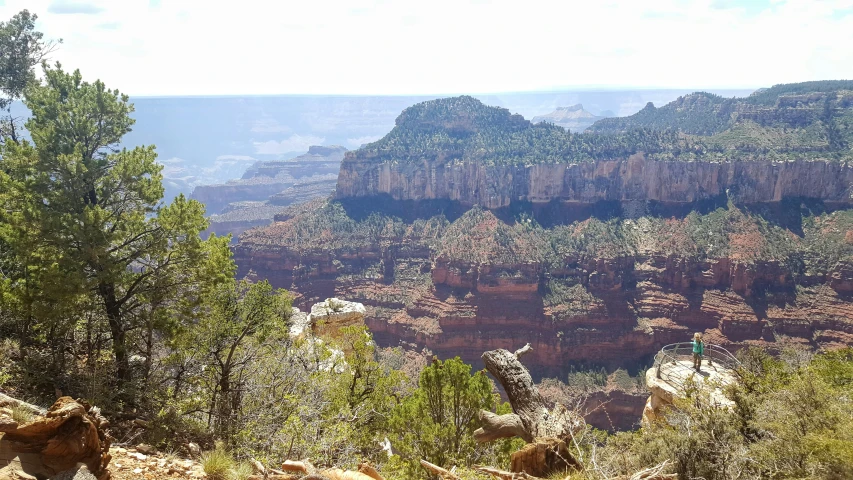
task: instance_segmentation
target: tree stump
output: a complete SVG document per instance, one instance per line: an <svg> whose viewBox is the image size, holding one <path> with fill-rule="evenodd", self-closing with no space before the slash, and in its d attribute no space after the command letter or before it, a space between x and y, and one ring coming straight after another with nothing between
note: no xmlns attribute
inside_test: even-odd
<svg viewBox="0 0 853 480"><path fill-rule="evenodd" d="M573 456L567 447L567 441L575 431L583 427L583 420L581 416L562 405L557 405L553 410L548 409L543 398L538 391L528 370L522 365L519 358L533 349L528 344L513 353L503 349L488 351L481 355L486 368L505 389L513 410L511 414L499 415L486 411L479 411L479 418L484 426L474 432L475 439L480 442L517 436L528 442L527 446L512 455L511 472L537 476L547 476L554 472L581 469L581 465Z"/></svg>

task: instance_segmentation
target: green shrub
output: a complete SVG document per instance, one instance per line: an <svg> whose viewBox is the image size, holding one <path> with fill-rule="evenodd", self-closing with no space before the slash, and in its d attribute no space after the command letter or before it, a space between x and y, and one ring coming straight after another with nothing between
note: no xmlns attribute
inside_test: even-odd
<svg viewBox="0 0 853 480"><path fill-rule="evenodd" d="M20 425L26 424L32 421L35 416L30 409L20 404L16 404L11 407L12 413L12 419Z"/></svg>
<svg viewBox="0 0 853 480"><path fill-rule="evenodd" d="M233 480L232 471L235 466L235 462L233 458L221 442L217 442L216 447L212 450L203 453L201 457L200 462L207 477L211 480Z"/></svg>
<svg viewBox="0 0 853 480"><path fill-rule="evenodd" d="M253 474L253 468L249 463L245 462L239 462L234 465L231 469L228 476L228 480L245 480Z"/></svg>

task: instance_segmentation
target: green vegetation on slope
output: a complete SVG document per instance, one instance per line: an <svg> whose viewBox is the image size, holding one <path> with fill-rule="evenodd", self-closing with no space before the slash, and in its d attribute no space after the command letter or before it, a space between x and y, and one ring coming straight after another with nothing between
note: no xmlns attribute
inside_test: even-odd
<svg viewBox="0 0 853 480"><path fill-rule="evenodd" d="M474 162L489 165L523 165L584 162L627 157L640 152L652 159L690 161L829 159L843 161L853 158L850 148L853 143L853 91L848 89L849 82L823 82L778 86L746 99L726 98L702 92L684 96L660 108L649 105L632 116L599 120L583 134L571 134L560 127L545 123L534 125L505 109L484 105L474 98L465 96L428 101L406 109L398 118L394 129L385 137L358 150L355 155L373 162L414 163L425 161L454 162ZM777 102L767 105L765 99L775 95Z"/></svg>
<svg viewBox="0 0 853 480"><path fill-rule="evenodd" d="M810 360L805 352L789 352L780 360L772 358L757 348L739 352L745 366L738 372L738 382L729 387L727 394L736 403L731 409L716 405L698 388L669 412L666 421L632 432L621 433L599 442L597 464L616 473L636 471L668 460L680 478L731 479L761 478L844 479L853 476L853 354L851 349L819 354ZM600 478L594 472L587 478Z"/></svg>

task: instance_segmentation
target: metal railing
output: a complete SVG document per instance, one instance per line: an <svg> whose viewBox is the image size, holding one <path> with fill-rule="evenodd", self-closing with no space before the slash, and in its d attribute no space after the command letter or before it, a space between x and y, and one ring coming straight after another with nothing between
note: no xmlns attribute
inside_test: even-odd
<svg viewBox="0 0 853 480"><path fill-rule="evenodd" d="M661 379L675 386L683 387L681 377L668 375L667 369L663 367L668 364L675 366L681 361L687 361L692 363L693 355L693 346L692 342L682 342L664 346L655 356L654 365L657 378ZM704 344L703 365L712 368L720 367L733 370L738 368L741 364L733 354L721 346L710 344Z"/></svg>

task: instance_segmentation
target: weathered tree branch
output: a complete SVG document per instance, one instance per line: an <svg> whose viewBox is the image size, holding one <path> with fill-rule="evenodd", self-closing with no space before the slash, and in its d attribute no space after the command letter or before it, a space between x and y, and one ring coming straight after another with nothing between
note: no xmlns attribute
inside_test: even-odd
<svg viewBox="0 0 853 480"><path fill-rule="evenodd" d="M286 471L295 472L300 472L311 475L316 473L316 469L310 462L304 461L305 462L297 461L285 460L282 464L282 470L288 472Z"/></svg>
<svg viewBox="0 0 853 480"><path fill-rule="evenodd" d="M525 346L519 349L514 352L514 356L518 359L523 355L532 351L532 348L529 342Z"/></svg>
<svg viewBox="0 0 853 480"><path fill-rule="evenodd" d="M428 470L438 475L444 480L462 480L458 476L451 472L443 468L421 459L420 462L423 467Z"/></svg>
<svg viewBox="0 0 853 480"><path fill-rule="evenodd" d="M533 441L533 437L528 434L518 415L512 414L499 415L485 410L480 410L478 417L483 426L475 431L473 435L477 442L486 442L496 440L502 438L509 438L517 436L529 442Z"/></svg>
<svg viewBox="0 0 853 480"><path fill-rule="evenodd" d="M499 415L481 410L479 417L483 427L474 432L475 440L482 442L502 438L517 436L529 443L521 450L511 455L511 470L515 475L500 477L504 472L494 469L486 472L502 478L534 478L558 472L582 469L582 465L573 456L566 446L567 439L584 425L582 416L560 404L552 410L548 409L545 401L537 389L529 372L518 359L533 350L529 343L512 353L503 349L488 351L481 355L486 368L504 388L514 413L505 415Z"/></svg>
<svg viewBox="0 0 853 480"><path fill-rule="evenodd" d="M368 463L364 462L359 465L358 472L362 473L376 480L385 480L383 476L371 465Z"/></svg>
<svg viewBox="0 0 853 480"><path fill-rule="evenodd" d="M501 349L484 352L482 356L486 368L500 383L504 387L513 410L520 420L525 435L518 435L529 442L542 438L564 438L570 435L581 424L573 413L559 405L553 412L548 410L542 397L538 391L529 372L521 363L518 357L533 350L529 344L514 353Z"/></svg>
<svg viewBox="0 0 853 480"><path fill-rule="evenodd" d="M540 477L529 475L523 472L515 473L494 468L475 465L474 468L479 471L486 473L502 480L545 480Z"/></svg>
<svg viewBox="0 0 853 480"><path fill-rule="evenodd" d="M4 394L0 393L0 407L9 405L27 409L31 413L37 415L44 415L46 412L46 410L38 406L27 403Z"/></svg>

